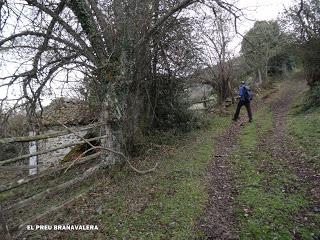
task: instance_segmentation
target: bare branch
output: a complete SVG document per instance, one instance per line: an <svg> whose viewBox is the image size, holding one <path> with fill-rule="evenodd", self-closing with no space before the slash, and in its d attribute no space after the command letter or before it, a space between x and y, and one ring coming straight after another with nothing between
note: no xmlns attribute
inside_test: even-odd
<svg viewBox="0 0 320 240"><path fill-rule="evenodd" d="M82 139L84 141L91 146L91 149L87 150L103 150L117 155L123 158L128 164L131 169L140 174L144 174L155 171L158 165L158 162L153 168L146 170L139 170L133 166L131 162L128 157L123 154L123 153L110 148L103 147L99 146L95 146L90 143L87 139L85 139L76 132L65 125L63 123L59 122L61 126L62 126L72 133L76 135Z"/></svg>

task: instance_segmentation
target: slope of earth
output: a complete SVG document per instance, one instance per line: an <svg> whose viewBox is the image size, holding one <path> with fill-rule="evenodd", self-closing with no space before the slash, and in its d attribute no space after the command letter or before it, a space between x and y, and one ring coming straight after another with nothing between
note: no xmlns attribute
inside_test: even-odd
<svg viewBox="0 0 320 240"><path fill-rule="evenodd" d="M204 177L206 170L212 159L212 150L215 143L214 137L226 129L230 123L230 116L218 116L211 118L209 126L205 129L178 136L164 135L154 137L154 139L149 141L154 143L152 147L158 147L157 152L149 155L144 159L136 159L132 161L138 169L142 169L154 166L155 162L159 163L157 171L143 175L137 174L126 168L112 170L112 172L108 171L95 182L89 192L53 214L47 215L31 224L45 224L49 225L62 224L93 224L98 226L99 230L93 231L23 231L19 236L28 239L193 239L193 227L198 218L203 214L204 206L208 197L205 186Z"/></svg>
<svg viewBox="0 0 320 240"><path fill-rule="evenodd" d="M235 202L235 215L240 239L320 239L319 195L319 160L316 164L313 156L302 147L298 147L294 143L295 139L290 135L293 118L288 123L287 116L290 106L297 95L306 89L305 83L285 81L279 87L280 91L270 100L265 102L264 107L258 112L258 116L254 124L246 126L240 131L238 148L231 158L238 192ZM296 133L310 124L309 119L305 118L305 122L296 128ZM308 132L303 137L311 139L315 133ZM315 125L313 129L319 133L319 125Z"/></svg>

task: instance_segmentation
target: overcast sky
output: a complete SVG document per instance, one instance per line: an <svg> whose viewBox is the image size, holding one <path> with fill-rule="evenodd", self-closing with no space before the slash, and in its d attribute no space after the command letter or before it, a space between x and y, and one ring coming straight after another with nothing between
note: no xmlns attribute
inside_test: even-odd
<svg viewBox="0 0 320 240"><path fill-rule="evenodd" d="M284 9L285 8L291 6L296 1L292 0L243 0L239 0L237 6L245 10L247 17L253 20L269 20L276 19L280 12L281 13ZM251 21L246 21L244 26L243 27L248 29L253 26L253 22Z"/></svg>
<svg viewBox="0 0 320 240"><path fill-rule="evenodd" d="M253 26L255 21L260 20L276 20L279 14L286 8L293 5L294 0L239 0L236 4L239 8L243 9L247 19L245 19L238 23L238 28L239 32L243 35ZM238 36L234 44L237 50L236 51L241 50L239 45L241 41L240 36Z"/></svg>

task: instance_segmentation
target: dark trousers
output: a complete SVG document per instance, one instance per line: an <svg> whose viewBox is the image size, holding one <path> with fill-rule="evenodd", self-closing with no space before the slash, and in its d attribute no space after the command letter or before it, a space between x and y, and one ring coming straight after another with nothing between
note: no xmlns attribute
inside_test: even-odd
<svg viewBox="0 0 320 240"><path fill-rule="evenodd" d="M234 118L232 119L237 120L239 117L240 111L242 106L244 105L246 107L248 115L250 122L252 119L252 113L250 103L251 102L243 101L240 100L237 107L236 111L234 115Z"/></svg>

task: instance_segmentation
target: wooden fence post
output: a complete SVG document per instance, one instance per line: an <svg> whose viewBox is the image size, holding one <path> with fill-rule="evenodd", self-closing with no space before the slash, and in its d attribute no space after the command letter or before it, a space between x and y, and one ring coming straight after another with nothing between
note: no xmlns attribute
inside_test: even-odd
<svg viewBox="0 0 320 240"><path fill-rule="evenodd" d="M29 144L29 154L33 154L37 152L37 142L35 141L30 141ZM36 156L32 156L30 157L29 158L29 166L36 166L38 163L38 157ZM37 173L38 168L37 167L35 168L30 168L29 171L29 175L36 175ZM33 137L34 136L36 135L36 131L34 129L29 132L29 136Z"/></svg>

